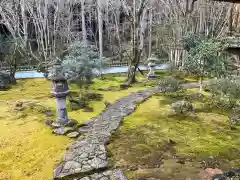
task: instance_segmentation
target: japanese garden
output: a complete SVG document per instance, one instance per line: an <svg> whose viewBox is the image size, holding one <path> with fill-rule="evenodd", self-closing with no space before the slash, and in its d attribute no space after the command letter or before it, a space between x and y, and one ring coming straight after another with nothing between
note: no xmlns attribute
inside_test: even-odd
<svg viewBox="0 0 240 180"><path fill-rule="evenodd" d="M0 0L0 180L207 180L240 180L240 1L233 0L67 0Z"/></svg>

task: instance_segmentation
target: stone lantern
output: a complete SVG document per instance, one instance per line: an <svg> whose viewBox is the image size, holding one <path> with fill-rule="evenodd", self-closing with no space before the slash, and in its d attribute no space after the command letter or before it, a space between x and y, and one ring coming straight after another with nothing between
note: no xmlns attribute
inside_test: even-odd
<svg viewBox="0 0 240 180"><path fill-rule="evenodd" d="M68 118L66 106L66 99L68 95L69 97L70 92L66 78L64 77L63 68L59 59L58 59L54 62L50 75L50 80L52 80L52 94L56 99L56 100L57 119L55 123L53 123L53 126L64 126L69 124L70 122L70 120Z"/></svg>
<svg viewBox="0 0 240 180"><path fill-rule="evenodd" d="M155 78L155 74L154 69L156 65L155 63L157 60L157 59L153 54L150 58L149 57L147 61L148 63L149 73L147 75L148 79L152 79Z"/></svg>

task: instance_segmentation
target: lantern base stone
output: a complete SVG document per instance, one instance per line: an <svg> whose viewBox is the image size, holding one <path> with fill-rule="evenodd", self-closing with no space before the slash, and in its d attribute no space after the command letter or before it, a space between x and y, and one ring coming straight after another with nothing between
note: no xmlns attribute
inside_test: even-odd
<svg viewBox="0 0 240 180"><path fill-rule="evenodd" d="M77 123L77 121L68 119L68 121L64 123L62 122L64 121L57 119L59 120L57 120L50 125L54 128L65 127L72 127L76 125Z"/></svg>

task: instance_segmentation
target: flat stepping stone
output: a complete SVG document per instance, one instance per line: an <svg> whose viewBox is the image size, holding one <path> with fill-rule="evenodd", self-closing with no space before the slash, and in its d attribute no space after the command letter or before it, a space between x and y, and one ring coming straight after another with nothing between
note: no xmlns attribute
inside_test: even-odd
<svg viewBox="0 0 240 180"><path fill-rule="evenodd" d="M53 121L52 120L48 120L48 119L43 122L48 126L52 127L52 126Z"/></svg>
<svg viewBox="0 0 240 180"><path fill-rule="evenodd" d="M53 131L53 132L58 135L65 135L65 134L73 132L75 129L70 127L61 127L56 129Z"/></svg>
<svg viewBox="0 0 240 180"><path fill-rule="evenodd" d="M19 111L23 111L24 109L24 107L15 107L14 110Z"/></svg>
<svg viewBox="0 0 240 180"><path fill-rule="evenodd" d="M77 123L77 121L73 120L69 120L67 124L64 125L64 127L72 127L76 125ZM54 128L59 128L63 126L63 125L58 122L55 121L50 125Z"/></svg>
<svg viewBox="0 0 240 180"><path fill-rule="evenodd" d="M44 114L48 117L53 117L54 115L54 113L50 111L49 111Z"/></svg>
<svg viewBox="0 0 240 180"><path fill-rule="evenodd" d="M61 126L61 124L57 122L54 122L50 125L54 128L60 128Z"/></svg>
<svg viewBox="0 0 240 180"><path fill-rule="evenodd" d="M70 133L69 133L66 135L70 138L76 138L81 134L75 131Z"/></svg>
<svg viewBox="0 0 240 180"><path fill-rule="evenodd" d="M79 133L85 133L89 132L91 128L88 126L82 126L84 127L80 127L78 130Z"/></svg>
<svg viewBox="0 0 240 180"><path fill-rule="evenodd" d="M107 169L108 165L106 149L105 149L104 145L98 144L99 143L93 144L86 141L83 141L77 144L74 144L71 150L67 155L65 155L63 163L54 170L54 178L61 178L72 175L77 174L80 176L84 176L87 172L88 174L97 170L101 170Z"/></svg>
<svg viewBox="0 0 240 180"><path fill-rule="evenodd" d="M64 126L71 127L72 127L78 124L79 123L75 120L69 120L69 122Z"/></svg>

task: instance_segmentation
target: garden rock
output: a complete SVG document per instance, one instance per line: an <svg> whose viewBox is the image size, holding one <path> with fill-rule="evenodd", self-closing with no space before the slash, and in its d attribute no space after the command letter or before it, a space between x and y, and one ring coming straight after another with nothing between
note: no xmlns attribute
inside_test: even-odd
<svg viewBox="0 0 240 180"><path fill-rule="evenodd" d="M24 102L19 102L21 101L17 102L16 102L14 110L19 111L23 111L24 110L23 103Z"/></svg>
<svg viewBox="0 0 240 180"><path fill-rule="evenodd" d="M120 89L128 89L130 86L131 85L125 84L121 84L120 87Z"/></svg>
<svg viewBox="0 0 240 180"><path fill-rule="evenodd" d="M124 175L122 171L120 170L114 169L116 170L108 170L101 173L95 173L89 176L83 177L75 180L97 180L95 179L102 180L127 180L127 179Z"/></svg>
<svg viewBox="0 0 240 180"><path fill-rule="evenodd" d="M53 131L53 132L58 135L65 135L66 134L74 131L74 128L68 127L61 127L56 129Z"/></svg>
<svg viewBox="0 0 240 180"><path fill-rule="evenodd" d="M50 111L48 111L44 114L48 117L53 117L54 115L54 113Z"/></svg>
<svg viewBox="0 0 240 180"><path fill-rule="evenodd" d="M78 131L81 133L85 133L89 132L89 131L91 127L87 126L82 126L84 127L80 127Z"/></svg>
<svg viewBox="0 0 240 180"><path fill-rule="evenodd" d="M54 128L60 128L61 126L61 124L57 122L54 121L51 126Z"/></svg>
<svg viewBox="0 0 240 180"><path fill-rule="evenodd" d="M15 105L15 107L22 107L23 106L23 102L17 102Z"/></svg>
<svg viewBox="0 0 240 180"><path fill-rule="evenodd" d="M70 128L70 129L76 125L77 125L77 121L73 120L69 120L67 124L64 125L64 127L58 122L54 121L52 121L52 124L50 126L53 128L60 128L60 127L64 128L65 127L66 130L69 126Z"/></svg>
<svg viewBox="0 0 240 180"><path fill-rule="evenodd" d="M48 126L52 127L52 125L53 121L51 120L45 120L45 122L44 123Z"/></svg>
<svg viewBox="0 0 240 180"><path fill-rule="evenodd" d="M15 107L14 110L19 111L23 111L24 109L24 107Z"/></svg>
<svg viewBox="0 0 240 180"><path fill-rule="evenodd" d="M78 124L79 123L75 120L69 120L67 124L64 126L68 127L72 127Z"/></svg>
<svg viewBox="0 0 240 180"><path fill-rule="evenodd" d="M76 138L81 134L75 131L70 133L69 133L66 135L70 138Z"/></svg>

